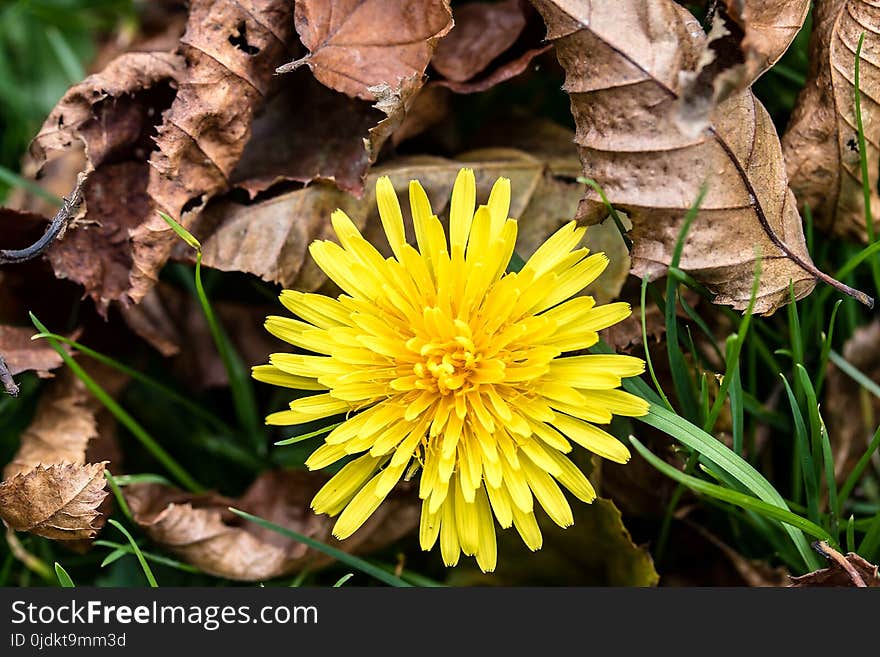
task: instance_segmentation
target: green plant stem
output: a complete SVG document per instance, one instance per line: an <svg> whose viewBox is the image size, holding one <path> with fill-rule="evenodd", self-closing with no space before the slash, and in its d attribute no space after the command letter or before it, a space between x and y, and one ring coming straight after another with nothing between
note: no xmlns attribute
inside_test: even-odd
<svg viewBox="0 0 880 657"><path fill-rule="evenodd" d="M243 511L229 507L231 512L243 518L286 537L300 542L316 550L334 558L345 564L392 586L401 587L411 587L410 583L365 560L299 533Z"/></svg>
<svg viewBox="0 0 880 657"><path fill-rule="evenodd" d="M205 489L174 459L164 449L135 419L131 416L90 376L83 369L67 352L61 345L51 338L46 338L49 343L61 357L74 374L80 379L89 390L139 441L184 487L193 492L201 492ZM30 318L39 332L50 333L32 312Z"/></svg>
<svg viewBox="0 0 880 657"><path fill-rule="evenodd" d="M45 338L51 338L59 342L70 346L87 356L110 367L159 392L185 408L194 415L210 424L216 429L225 431L229 428L212 413L160 382L144 374L139 371L67 337L58 334L41 332L35 335L30 339Z"/></svg>
<svg viewBox="0 0 880 657"><path fill-rule="evenodd" d="M127 539L139 562L146 578L151 588L158 588L158 584L149 565L139 547L127 529L119 522L111 518L107 521L121 532Z"/></svg>
<svg viewBox="0 0 880 657"><path fill-rule="evenodd" d="M871 189L868 162L867 148L862 117L861 104L860 71L861 53L865 37L864 30L860 35L855 53L854 74L854 101L862 185L866 230L869 244L875 243L876 239L874 223L871 205ZM872 259L870 264L875 290L880 291L880 260Z"/></svg>

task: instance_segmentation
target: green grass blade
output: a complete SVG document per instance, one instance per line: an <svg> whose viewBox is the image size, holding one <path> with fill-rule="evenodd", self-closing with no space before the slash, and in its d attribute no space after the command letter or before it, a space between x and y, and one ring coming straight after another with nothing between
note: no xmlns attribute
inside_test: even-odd
<svg viewBox="0 0 880 657"><path fill-rule="evenodd" d="M32 194L50 203L59 207L64 203L62 199L49 192L36 183L19 175L6 167L0 165L0 183L4 183L13 188L19 187Z"/></svg>
<svg viewBox="0 0 880 657"><path fill-rule="evenodd" d="M117 481L113 476L110 471L105 469L105 476L117 502L120 509L127 519L133 520L132 512L131 511Z"/></svg>
<svg viewBox="0 0 880 657"><path fill-rule="evenodd" d="M795 429L795 451L798 468L794 469L793 476L802 476L804 484L809 518L814 521L819 521L819 499L818 484L814 459L809 446L806 426L794 394L785 376L780 374L788 397Z"/></svg>
<svg viewBox="0 0 880 657"><path fill-rule="evenodd" d="M625 244L628 251L632 252L632 241L629 237L625 226L622 219L608 199L600 185L595 180L584 177L577 177L577 182L588 185L597 192L613 220Z"/></svg>
<svg viewBox="0 0 880 657"><path fill-rule="evenodd" d="M870 525L864 537L857 550L858 554L867 560L873 563L876 559L876 555L880 546L880 512L872 520Z"/></svg>
<svg viewBox="0 0 880 657"><path fill-rule="evenodd" d="M831 313L827 333L823 336L823 340L818 367L818 374L815 387L817 396L821 395L827 373L830 354L833 342L834 326L839 309L844 300L838 299L835 303Z"/></svg>
<svg viewBox="0 0 880 657"><path fill-rule="evenodd" d="M79 59L59 29L54 26L48 26L45 32L48 41L61 67L71 84L76 84L83 80L86 74Z"/></svg>
<svg viewBox="0 0 880 657"><path fill-rule="evenodd" d="M275 442L274 446L283 446L298 443L323 434L327 433L344 423L341 422L335 423L311 432Z"/></svg>
<svg viewBox="0 0 880 657"><path fill-rule="evenodd" d="M845 505L847 501L868 465L869 465L874 454L880 446L880 427L878 427L873 436L865 452L860 458L848 476L840 490L839 495L839 504L841 508Z"/></svg>
<svg viewBox="0 0 880 657"><path fill-rule="evenodd" d="M819 539L834 542L830 534L823 528L808 520L774 504L767 503L754 497L711 483L690 475L683 473L656 456L636 439L632 436L630 440L636 449L651 465L670 478L679 482L695 491L755 512L784 524Z"/></svg>
<svg viewBox="0 0 880 657"><path fill-rule="evenodd" d="M141 443L183 486L193 492L200 492L204 489L167 451L131 416L93 379L82 368L54 339L46 338L49 343L61 357L65 363L87 388ZM29 313L31 320L40 333L50 333L33 313Z"/></svg>
<svg viewBox="0 0 880 657"><path fill-rule="evenodd" d="M333 584L333 588L340 588L355 575L352 573L348 573L339 578L336 583Z"/></svg>
<svg viewBox="0 0 880 657"><path fill-rule="evenodd" d="M830 359L838 368L866 390L876 397L880 398L880 386L850 363L843 357L833 350L830 353Z"/></svg>
<svg viewBox="0 0 880 657"><path fill-rule="evenodd" d="M344 564L373 577L378 580L395 587L408 587L412 584L363 559L264 519L234 508L229 507L231 512L243 518L286 537L300 542L339 561Z"/></svg>
<svg viewBox="0 0 880 657"><path fill-rule="evenodd" d="M178 561L165 556L145 551L140 552L146 560L155 563L193 574L205 574L201 570L189 564ZM113 551L104 560L101 565L103 567L111 563L121 557L129 554L136 555L135 551L131 546L105 540L97 540L94 545L113 548Z"/></svg>
<svg viewBox="0 0 880 657"><path fill-rule="evenodd" d="M686 446L698 452L720 469L725 471L761 500L785 511L789 511L783 498L770 482L753 467L718 440L691 423L655 403L651 403L648 414L636 419L665 433ZM785 529L809 569L817 569L821 567L821 563L811 548L803 533L795 526L786 525ZM624 389L638 395L639 384L645 385L643 381L631 379L623 380Z"/></svg>
<svg viewBox="0 0 880 657"><path fill-rule="evenodd" d="M871 205L871 188L868 159L868 153L862 116L860 78L861 53L866 32L862 31L859 37L854 60L854 101L862 188L866 230L869 245L875 243L876 239L873 215ZM880 261L871 258L870 264L875 290L880 291Z"/></svg>
<svg viewBox="0 0 880 657"><path fill-rule="evenodd" d="M112 368L153 389L182 406L195 415L221 431L227 431L228 427L211 412L194 403L187 396L182 395L160 382L139 371L67 337L58 334L41 332L32 336L31 340L46 338L50 338L60 343L67 344L87 356Z"/></svg>
<svg viewBox="0 0 880 657"><path fill-rule="evenodd" d="M123 525L112 518L107 521L121 532L127 539L139 562L149 584L153 588L158 588L158 584L143 554L131 535Z"/></svg>
<svg viewBox="0 0 880 657"><path fill-rule="evenodd" d="M847 523L846 534L846 548L848 553L856 551L855 536L855 520L853 515L850 515L849 519Z"/></svg>
<svg viewBox="0 0 880 657"><path fill-rule="evenodd" d="M817 482L821 476L822 466L821 436L822 428L819 414L818 401L809 375L803 365L799 364L794 366L797 384L804 395L810 426L810 443Z"/></svg>
<svg viewBox="0 0 880 657"><path fill-rule="evenodd" d="M669 410L674 412L674 408L665 394L655 373L651 356L646 325L646 291L648 283L648 276L642 278L640 301L642 337L648 371L656 390L663 402Z"/></svg>
<svg viewBox="0 0 880 657"><path fill-rule="evenodd" d="M75 584L69 575L59 562L55 562L54 565L55 572L59 583L62 588L75 588Z"/></svg>
<svg viewBox="0 0 880 657"><path fill-rule="evenodd" d="M828 494L829 528L832 535L839 538L839 524L841 511L834 469L834 462L828 434L826 427L820 416L820 436L825 477Z"/></svg>
<svg viewBox="0 0 880 657"><path fill-rule="evenodd" d="M219 322L204 288L202 277L202 252L200 243L188 230L167 214L160 212L160 216L178 236L196 251L196 261L194 279L196 293L214 343L226 370L238 422L251 441L257 454L265 456L266 448L262 423L258 412L255 394L251 382L250 374Z"/></svg>

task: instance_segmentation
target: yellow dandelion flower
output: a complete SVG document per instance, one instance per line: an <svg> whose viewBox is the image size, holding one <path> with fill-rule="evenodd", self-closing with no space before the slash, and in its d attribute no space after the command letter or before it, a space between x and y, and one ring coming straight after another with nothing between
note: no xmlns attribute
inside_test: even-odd
<svg viewBox="0 0 880 657"><path fill-rule="evenodd" d="M284 289L280 302L299 319L268 317L265 328L301 351L271 355L269 365L255 367L254 378L269 383L318 393L296 399L288 409L268 416L269 425L293 425L344 414L345 418L306 461L313 470L350 458L311 501L315 512L338 516L332 534L343 540L359 528L401 479L419 470L419 496L422 501L420 543L428 551L438 542L446 565L456 565L462 552L475 556L482 571L493 571L497 561L495 521L503 528L515 527L529 549L538 550L543 540L534 514L536 501L560 527L573 524L572 510L559 484L586 503L596 496L588 478L567 457L573 442L611 461L626 462L631 455L624 445L597 425L610 422L613 414L635 416L647 413L647 402L619 389L621 379L643 373L644 361L627 355L576 354L598 342L597 332L629 316L630 306L620 302L597 306L591 296L575 296L603 272L608 258L579 246L586 229L570 222L550 237L517 272L506 272L517 238L517 222L509 217L510 181L500 177L485 204L477 208L474 171L463 168L455 181L450 207L449 240L420 183L410 182L409 198L418 249L407 243L402 212L390 180L382 176L375 185L379 214L394 257L384 258L361 234L345 213L338 209L331 218L339 243L318 240L309 246L313 259L344 292L337 299Z"/></svg>

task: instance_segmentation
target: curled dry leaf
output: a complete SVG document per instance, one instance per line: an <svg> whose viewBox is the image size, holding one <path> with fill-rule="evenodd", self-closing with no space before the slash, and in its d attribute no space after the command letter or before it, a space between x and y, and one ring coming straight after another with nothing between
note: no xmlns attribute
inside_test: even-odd
<svg viewBox="0 0 880 657"><path fill-rule="evenodd" d="M14 531L28 531L37 535L56 540L71 540L92 538L103 523L103 516L98 509L107 494L104 474L105 463L97 463L84 465L65 463L46 466L40 465L22 474L18 474L0 483L0 518Z"/></svg>
<svg viewBox="0 0 880 657"><path fill-rule="evenodd" d="M277 91L268 98L261 112L254 119L250 138L231 177L232 184L248 191L251 197L282 181L308 183L314 180L333 182L337 187L355 194L361 194L370 156L364 142L369 139L371 146L378 153L380 139L371 137L370 130L382 121L383 113L364 101L350 98L321 85L308 71L304 70L284 77Z"/></svg>
<svg viewBox="0 0 880 657"><path fill-rule="evenodd" d="M880 71L876 64L880 59L880 9L876 2L864 0L818 0L816 5L813 31L810 44L810 70L807 83L799 95L788 126L782 140L791 186L801 206L809 205L819 227L835 234L866 240L867 234L854 97L855 54L860 36L864 32L860 71L861 107L870 184L871 204L875 218L880 204L877 188L877 173L880 161Z"/></svg>
<svg viewBox="0 0 880 657"><path fill-rule="evenodd" d="M280 67L278 73L293 71L306 63L324 85L353 97L371 101L376 97L369 87L385 85L397 90L405 79L422 78L439 39L449 32L453 24L448 0L315 0L299 0L296 5L294 18L297 32L309 52L307 56Z"/></svg>
<svg viewBox="0 0 880 657"><path fill-rule="evenodd" d="M565 0L535 0L566 76L565 89L570 95L584 174L600 183L611 202L628 213L633 223L633 273L659 276L666 271L684 216L697 199L703 184L708 190L686 240L681 266L717 294L716 301L742 309L748 304L756 263L756 249L761 251L762 273L755 311L769 314L786 301L790 281L798 298L811 292L820 273L810 261L793 195L788 188L779 142L768 114L750 91L732 95L712 112L712 127L694 138L682 133L676 125L677 104L681 91L681 72L695 72L707 37L688 10L668 0L623 0L613 3L578 3ZM590 189L579 212L585 220L593 221L607 212L597 195Z"/></svg>
<svg viewBox="0 0 880 657"><path fill-rule="evenodd" d="M19 450L3 470L3 481L0 485L0 518L17 531L29 531L48 538L67 541L90 538L104 523L102 503L106 495L104 473L106 461L88 463L106 458L115 459L115 424L111 417L89 393L82 382L69 370L64 370L42 393L31 423L21 436ZM90 372L112 396L118 394L128 378L106 367L89 365Z"/></svg>
<svg viewBox="0 0 880 657"><path fill-rule="evenodd" d="M876 429L874 418L880 416L880 401L832 363L829 367L823 410L827 421L829 438L834 457L836 479L841 483L867 448ZM842 355L850 364L880 385L880 321L875 321L871 324L857 328L852 336L843 347Z"/></svg>
<svg viewBox="0 0 880 657"><path fill-rule="evenodd" d="M293 38L290 3L283 0L237 2L231 1L194 0L190 3L187 27L179 48L186 61L186 68L178 82L179 89L158 130L155 150L150 157L150 174L147 192L156 206L187 225L191 220L186 213L201 208L213 196L228 189L230 177L247 143L255 113L268 93L273 80L273 69L289 55ZM155 212L146 221L132 230L133 258L128 296L137 303L151 288L175 241L174 233Z"/></svg>
<svg viewBox="0 0 880 657"><path fill-rule="evenodd" d="M681 119L687 129L697 133L707 127L710 115L716 105L731 95L747 89L782 57L802 27L810 8L811 0L725 0L717 3L712 26L704 47L697 70L685 73L687 81L681 97Z"/></svg>
<svg viewBox="0 0 880 657"><path fill-rule="evenodd" d="M444 77L433 84L445 86L458 93L473 93L485 90L523 73L535 57L547 51L551 46L534 42L523 48L514 48L527 30L529 19L534 13L525 0L506 0L496 3L473 2L456 6L453 12L455 25L449 34L439 42L431 62L434 69Z"/></svg>
<svg viewBox="0 0 880 657"><path fill-rule="evenodd" d="M82 221L71 226L63 241L54 244L47 255L57 276L81 284L104 314L111 301L123 300L129 287L129 273L133 262L130 231L143 223L151 212L147 191L149 168L147 163L155 127L174 95L173 86L183 67L183 61L173 54L140 52L125 54L112 61L102 72L91 76L68 91L52 111L33 142L31 149L32 167L46 170L59 161L66 165L54 168L60 178L68 178L71 168L66 162L80 162L77 150L84 149L88 168L93 169L85 188L85 215Z"/></svg>
<svg viewBox="0 0 880 657"><path fill-rule="evenodd" d="M485 200L496 177L511 177L512 198L510 214L519 219L518 254L527 258L548 235L570 219L575 212L584 187L570 181L580 170L567 130L555 133L564 139L544 145L549 149L563 145L568 157L547 152L532 154L513 149L484 149L463 154L455 160L423 156L396 160L370 173L362 200L345 194L328 185L316 184L255 204L243 205L228 199L208 206L195 230L202 238L204 264L224 271L244 271L289 288L316 290L326 283L326 277L308 258L308 246L313 240L334 238L327 218L334 209L342 208L374 244L384 245L373 189L377 176L388 175L401 198L406 198L409 181L417 178L424 186L438 217L445 214L457 172L463 166L473 167L476 172L478 199ZM608 252L612 264L591 291L601 303L615 297L628 274L629 262L626 248L615 226L610 223L587 231L587 246ZM408 204L403 203L404 213L408 212Z"/></svg>
<svg viewBox="0 0 880 657"><path fill-rule="evenodd" d="M31 328L0 325L0 354L5 360L10 374L15 375L27 371L35 371L40 378L50 376L50 372L60 366L63 362L61 358L53 348L43 341L37 342L30 340L35 331Z"/></svg>
<svg viewBox="0 0 880 657"><path fill-rule="evenodd" d="M335 541L331 535L333 519L315 515L309 507L310 500L327 479L321 474L302 471L268 471L261 474L240 499L230 499L214 494L196 496L156 484L140 484L127 487L124 492L136 521L153 540L187 562L212 575L243 581L267 580L296 572L305 567L317 567L332 561L327 556L267 529L242 520L228 511L228 506L236 507L287 528L343 550L362 552L378 549L399 539L418 525L419 503L413 494L394 492L358 532L344 542Z"/></svg>

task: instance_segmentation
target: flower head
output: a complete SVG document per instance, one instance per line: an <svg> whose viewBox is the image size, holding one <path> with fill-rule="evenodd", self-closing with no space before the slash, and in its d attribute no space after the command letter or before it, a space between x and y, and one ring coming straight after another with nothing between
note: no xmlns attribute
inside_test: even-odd
<svg viewBox="0 0 880 657"><path fill-rule="evenodd" d="M337 299L284 289L280 302L300 319L268 317L266 328L302 352L272 354L269 365L255 367L254 376L261 381L317 393L295 399L288 409L268 416L268 424L293 425L343 414L344 418L305 463L311 470L349 459L316 495L311 506L318 513L339 514L332 533L343 540L359 528L401 479L419 475L419 496L422 500L420 544L427 551L439 540L444 563L455 565L461 554L474 555L484 572L496 566L495 519L502 528L515 527L528 547L537 551L543 542L534 513L536 501L559 526L572 525L572 511L559 483L584 503L594 500L595 492L586 476L567 457L574 443L616 463L629 460L628 448L595 424L609 423L613 414L636 416L648 412L644 400L618 389L622 378L642 373L644 362L628 355L576 354L598 342L597 332L630 315L628 303L596 305L591 296L575 296L602 273L608 260L579 246L586 229L570 222L550 237L517 272L507 272L517 237L517 222L509 217L510 181L501 177L495 184L486 205L477 208L474 172L463 168L454 183L449 218L449 240L420 183L410 181L409 198L418 249L406 243L403 215L390 180L383 176L375 185L379 214L394 257L383 258L340 209L331 218L339 243L318 240L309 247L313 259L344 292Z"/></svg>

